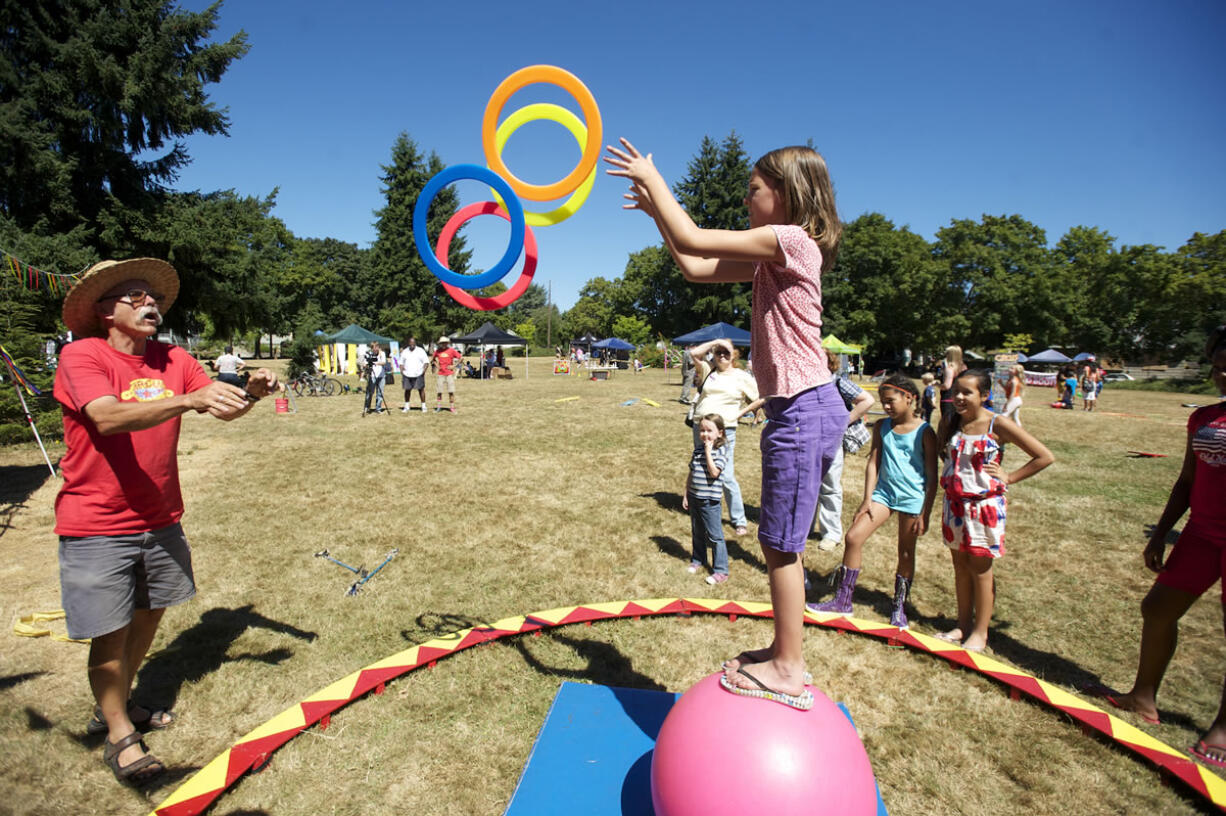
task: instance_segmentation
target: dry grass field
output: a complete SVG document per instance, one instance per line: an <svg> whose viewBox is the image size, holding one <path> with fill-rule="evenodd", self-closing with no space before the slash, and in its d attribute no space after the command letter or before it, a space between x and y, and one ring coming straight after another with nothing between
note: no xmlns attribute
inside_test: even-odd
<svg viewBox="0 0 1226 816"><path fill-rule="evenodd" d="M751 520L750 536L730 540L732 579L715 588L686 573L690 526L680 502L690 436L664 372L620 373L605 383L550 375L548 360L515 361L513 381L460 382L459 414L400 414L400 384L389 390L396 413L361 418L361 397L299 398L296 414L276 415L270 399L233 425L194 415L184 418L180 462L199 593L194 601L169 611L139 680L139 697L173 704L181 720L148 743L171 768L160 786L141 793L117 785L83 728L91 707L81 645L0 634L0 814L144 813L241 735L337 678L416 643L482 621L577 603L682 595L766 601L765 568L753 534L759 495L758 429L742 426L737 466ZM770 621L694 616L564 627L471 650L390 683L386 695L366 697L338 713L327 731L308 730L277 753L267 771L241 780L210 812L218 814L498 814L504 810L558 685L563 680L681 691L741 650L770 642ZM1128 687L1135 669L1142 597L1152 580L1142 565L1143 527L1157 520L1181 461L1186 395L1106 390L1097 414L1048 410L1049 392L1031 389L1022 420L1058 457L1054 467L1011 490L1007 556L998 564L999 595L989 648L995 657L1073 691L1090 680ZM807 663L827 695L848 705L859 727L891 814L1193 813L1206 808L1133 757L1091 737L1050 709L1010 699L999 684L926 655L885 647L879 640L807 628ZM57 487L32 446L0 449L0 607L3 621L60 605L52 506ZM1129 721L1182 750L1217 711L1226 653L1216 588L1191 610L1161 698L1163 726ZM954 576L937 528L920 541L912 626L927 633L952 624ZM856 616L884 620L893 584L894 522L868 543ZM356 598L343 595L351 574L313 554L325 547L344 562L374 567L392 547L400 553ZM844 478L848 519L862 493L863 455L849 459ZM817 577L831 573L841 555L810 550L805 561ZM1171 454L1169 459L1130 459L1129 448ZM635 396L661 403L620 406Z"/></svg>

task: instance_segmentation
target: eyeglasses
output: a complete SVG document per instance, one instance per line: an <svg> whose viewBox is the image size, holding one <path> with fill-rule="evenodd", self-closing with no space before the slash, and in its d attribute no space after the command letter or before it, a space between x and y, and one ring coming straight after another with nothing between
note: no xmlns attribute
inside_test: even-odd
<svg viewBox="0 0 1226 816"><path fill-rule="evenodd" d="M731 351L724 349L720 349L715 351L715 356L731 356Z"/></svg>
<svg viewBox="0 0 1226 816"><path fill-rule="evenodd" d="M160 305L166 300L166 295L162 293L152 292L137 288L134 288L122 294L114 295L107 295L98 299L98 303L113 299L122 300L126 298L129 303L134 307L140 306L146 303L148 298L152 298L156 304Z"/></svg>

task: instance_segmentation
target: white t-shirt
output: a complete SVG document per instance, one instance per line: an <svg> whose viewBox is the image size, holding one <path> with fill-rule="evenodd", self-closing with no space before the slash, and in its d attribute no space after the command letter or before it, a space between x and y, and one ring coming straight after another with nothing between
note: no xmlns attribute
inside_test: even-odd
<svg viewBox="0 0 1226 816"><path fill-rule="evenodd" d="M417 346L411 349L406 347L400 351L399 362L403 376L410 377L422 376L429 361L425 348Z"/></svg>
<svg viewBox="0 0 1226 816"><path fill-rule="evenodd" d="M215 364L219 373L237 373L239 367L242 362L241 358L233 354L223 354L216 359Z"/></svg>

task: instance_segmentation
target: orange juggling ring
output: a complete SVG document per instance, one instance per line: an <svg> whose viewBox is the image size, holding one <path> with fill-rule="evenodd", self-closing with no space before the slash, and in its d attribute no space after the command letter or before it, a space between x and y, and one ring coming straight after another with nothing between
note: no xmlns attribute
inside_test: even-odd
<svg viewBox="0 0 1226 816"><path fill-rule="evenodd" d="M499 84L487 104L482 121L482 143L488 167L505 180L519 196L534 201L548 201L562 198L577 189L592 172L599 157L603 137L601 118L593 95L578 77L559 67L547 65L532 65L514 72ZM582 156L577 166L563 180L547 185L535 185L524 182L513 175L503 162L495 143L499 116L506 102L517 91L530 84L543 83L556 85L570 94L580 106L587 128L587 136Z"/></svg>
<svg viewBox="0 0 1226 816"><path fill-rule="evenodd" d="M469 292L440 280L448 294L457 302L473 310L488 311L504 308L520 297L532 282L536 269L538 257L537 244L531 227L525 226L524 237L524 267L519 278L513 286L498 295L487 297L476 297ZM465 222L479 215L493 214L510 221L509 213L495 202L487 201L467 205L452 216L441 231L436 245L435 256L444 267L448 266L449 247L456 233Z"/></svg>

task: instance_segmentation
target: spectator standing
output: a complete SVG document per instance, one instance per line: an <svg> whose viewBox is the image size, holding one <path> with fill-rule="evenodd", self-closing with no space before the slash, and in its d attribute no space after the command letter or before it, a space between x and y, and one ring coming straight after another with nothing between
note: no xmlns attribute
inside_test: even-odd
<svg viewBox="0 0 1226 816"><path fill-rule="evenodd" d="M436 384L437 394L435 413L442 411L442 394L445 389L449 396L449 409L452 414L457 412L455 401L455 385L457 365L462 356L458 351L451 347L449 337L443 336L438 339L438 347L433 356L432 363L437 366Z"/></svg>
<svg viewBox="0 0 1226 816"><path fill-rule="evenodd" d="M429 358L424 348L418 346L415 337L410 337L405 348L401 350L399 357L399 363L402 374L402 385L404 392L404 405L401 412L406 413L411 410L411 392L415 390L419 393L420 408L423 413L427 411L425 400L425 371L429 362Z"/></svg>

